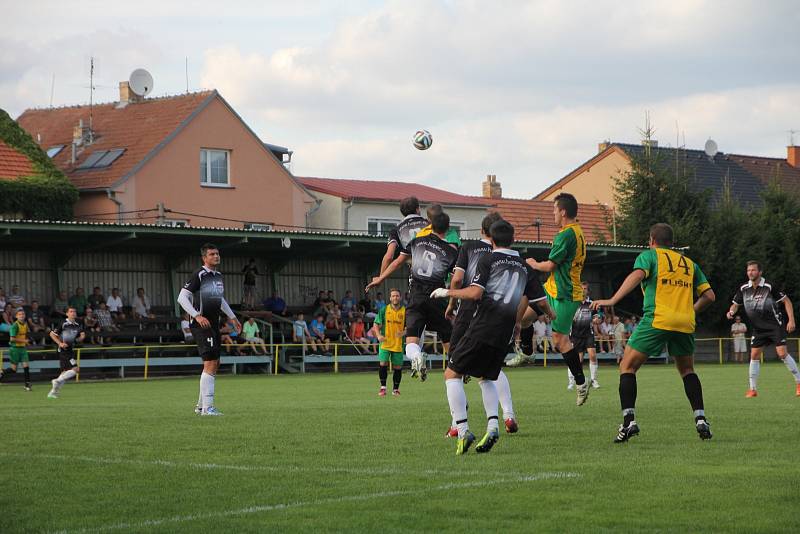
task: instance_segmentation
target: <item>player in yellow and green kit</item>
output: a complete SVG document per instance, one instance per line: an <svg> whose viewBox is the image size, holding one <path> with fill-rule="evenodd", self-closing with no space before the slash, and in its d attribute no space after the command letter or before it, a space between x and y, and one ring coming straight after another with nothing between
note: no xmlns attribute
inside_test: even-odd
<svg viewBox="0 0 800 534"><path fill-rule="evenodd" d="M0 372L0 381L7 376L15 374L17 370L17 366L21 363L24 371L25 385L24 387L26 391L31 391L31 386L29 366L29 357L27 349L28 339L28 327L26 321L26 315L24 309L20 308L16 311L15 316L16 320L11 326L9 331L10 339L9 355L10 363L10 367Z"/></svg>
<svg viewBox="0 0 800 534"><path fill-rule="evenodd" d="M695 346L695 314L710 305L715 299L715 295L700 267L689 258L669 248L673 245L673 230L668 224L661 223L651 226L650 233L649 250L641 253L634 262L634 270L625 280L611 299L593 301L594 310L602 306L613 306L640 284L644 293L643 317L628 341L620 367L620 383L619 390L623 419L614 442L619 443L624 442L640 432L635 420L634 409L637 393L636 372L649 356L660 356L665 346L676 363L677 369L683 380L685 392L694 412L696 429L701 439L710 439L712 435L705 416L701 383L693 367L693 358Z"/></svg>
<svg viewBox="0 0 800 534"><path fill-rule="evenodd" d="M403 337L405 333L405 321L406 309L401 304L401 294L399 289L393 288L390 292L390 302L380 310L374 322L373 331L380 342L379 355L379 372L380 384L379 396L386 396L386 383L388 375L388 368L390 361L393 368L393 387L392 396L400 396L399 387L402 376L402 367L404 356L404 348Z"/></svg>
<svg viewBox="0 0 800 534"><path fill-rule="evenodd" d="M553 343L562 356L577 384L577 406L584 404L589 394L589 384L583 372L582 359L570 340L570 334L574 317L583 300L583 290L581 284L581 277L586 255L586 245L581 226L577 223L578 203L574 196L568 193L561 193L554 198L554 221L561 229L553 239L553 245L547 260L540 262L531 259L525 260L534 270L550 273L547 281L544 286L548 302L556 317L552 322Z"/></svg>

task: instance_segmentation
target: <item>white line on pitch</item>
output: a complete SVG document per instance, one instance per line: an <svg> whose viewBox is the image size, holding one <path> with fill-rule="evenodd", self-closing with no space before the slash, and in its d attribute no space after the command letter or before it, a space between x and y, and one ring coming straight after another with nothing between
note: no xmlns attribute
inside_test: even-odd
<svg viewBox="0 0 800 534"><path fill-rule="evenodd" d="M425 493L461 489L478 488L503 484L524 483L544 480L578 478L581 474L568 472L544 472L520 477L494 480L444 484L430 488L421 488L326 498L316 500L252 506L240 509L187 515L182 515L158 519L152 519L135 523L121 523L77 530L65 530L59 531L55 534L80 534L94 532L104 532L116 530L152 528L167 524L247 515L289 509L318 506L346 502L360 501ZM458 470L459 476L464 474Z"/></svg>

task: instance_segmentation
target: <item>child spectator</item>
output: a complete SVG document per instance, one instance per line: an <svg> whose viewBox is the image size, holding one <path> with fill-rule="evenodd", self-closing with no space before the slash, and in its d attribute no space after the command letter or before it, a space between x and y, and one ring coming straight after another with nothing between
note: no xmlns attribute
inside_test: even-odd
<svg viewBox="0 0 800 534"><path fill-rule="evenodd" d="M306 343L310 345L313 351L317 352L317 346L313 336L310 333L307 323L305 322L303 313L298 313L294 322L293 323L293 343Z"/></svg>
<svg viewBox="0 0 800 534"><path fill-rule="evenodd" d="M99 334L101 333L101 327L98 320L93 314L92 308L87 306L84 312L84 317L83 321L84 329L89 339L89 344L96 344L103 341Z"/></svg>
<svg viewBox="0 0 800 534"><path fill-rule="evenodd" d="M370 341L366 336L365 326L362 317L357 317L352 323L350 327L349 337L353 344L359 347L368 354L375 354Z"/></svg>
<svg viewBox="0 0 800 534"><path fill-rule="evenodd" d="M184 342L188 344L194 343L194 339L191 330L191 326L190 317L187 313L183 313L182 320L180 324L181 328L184 338Z"/></svg>
<svg viewBox="0 0 800 534"><path fill-rule="evenodd" d="M325 334L325 324L324 317L320 312L311 323L309 330L315 341L326 354L329 354L330 350L330 341Z"/></svg>

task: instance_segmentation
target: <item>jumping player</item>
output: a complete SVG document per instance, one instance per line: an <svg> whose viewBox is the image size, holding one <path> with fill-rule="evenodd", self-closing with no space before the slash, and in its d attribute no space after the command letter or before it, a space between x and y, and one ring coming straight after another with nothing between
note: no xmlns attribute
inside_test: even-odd
<svg viewBox="0 0 800 534"><path fill-rule="evenodd" d="M576 221L578 210L578 204L574 196L568 193L561 193L554 198L554 221L562 229L554 238L552 247L548 259L540 263L530 258L526 261L534 270L551 273L544 287L548 297L548 303L557 316L552 323L553 335L553 343L574 376L577 387L577 406L584 405L589 394L589 385L584 375L581 361L569 338L573 319L583 298L580 282L586 255L586 245L581 227Z"/></svg>
<svg viewBox="0 0 800 534"><path fill-rule="evenodd" d="M58 327L50 332L51 339L57 344L59 357L60 368L61 372L59 376L51 381L52 388L46 397L52 399L58 398L61 390L66 381L76 376L79 370L76 354L74 353L75 344L83 341L86 335L82 325L77 322L77 311L75 307L68 307L66 320Z"/></svg>
<svg viewBox="0 0 800 534"><path fill-rule="evenodd" d="M397 253L405 251L410 243L416 236L418 232L428 225L428 221L419 214L419 202L417 198L412 196L403 199L400 203L400 210L404 218L390 233L385 254L382 259L379 274L382 274L395 258Z"/></svg>
<svg viewBox="0 0 800 534"><path fill-rule="evenodd" d="M6 376L10 376L16 373L18 365L21 363L23 368L25 383L24 388L27 392L32 390L31 386L29 364L29 357L27 349L28 339L28 329L25 312L23 308L19 308L16 312L15 316L16 320L11 326L9 331L10 339L9 357L10 361L10 367L0 371L0 382Z"/></svg>
<svg viewBox="0 0 800 534"><path fill-rule="evenodd" d="M745 396L751 398L757 396L757 384L764 347L774 345L777 354L795 379L796 387L795 394L800 397L800 373L797 364L787 349L786 335L795 331L794 310L789 297L770 284L763 278L761 264L757 261L752 260L747 262L747 276L749 281L740 287L733 299L730 309L727 314L728 319L733 319L739 307L743 306L754 331L751 341L751 355L749 373L749 388ZM782 302L785 313L785 318L779 306Z"/></svg>
<svg viewBox="0 0 800 534"><path fill-rule="evenodd" d="M620 367L620 379L619 392L623 419L614 442L619 443L625 442L640 432L634 413L637 390L636 372L648 357L660 355L665 345L669 353L675 360L677 369L683 380L685 392L694 413L696 431L702 440L711 439L712 435L709 424L705 416L701 382L693 369L695 342L695 314L710 305L715 299L714 293L698 265L684 255L670 249L673 244L673 230L668 224L661 223L651 226L649 248L635 259L634 268L611 299L594 301L591 306L594 310L606 306L613 306L640 284L644 291L643 317L628 341Z"/></svg>
<svg viewBox="0 0 800 534"><path fill-rule="evenodd" d="M402 377L402 369L404 354L404 347L403 338L405 331L406 308L401 303L402 295L399 289L393 287L390 291L390 302L380 310L374 321L373 334L380 342L378 358L379 362L379 377L380 383L379 396L384 397L387 391L386 384L388 376L388 367L391 363L393 370L393 385L392 396L400 396L399 388Z"/></svg>
<svg viewBox="0 0 800 534"><path fill-rule="evenodd" d="M428 377L426 363L421 351L420 338L426 328L437 332L447 353L452 329L452 325L445 317L445 305L429 297L431 290L444 287L446 278L453 271L458 251L444 240L449 226L449 216L443 212L435 216L432 222L434 232L426 236L414 238L393 262L378 276L373 278L372 282L366 286L365 292L379 285L411 257L411 268L410 285L411 301L406 313L406 356L412 363L412 377L418 376L422 382Z"/></svg>
<svg viewBox="0 0 800 534"><path fill-rule="evenodd" d="M474 435L470 432L467 419L467 401L464 389L463 375L478 376L487 418L487 432L475 447L478 453L489 452L499 438L498 407L499 399L495 384L508 351L508 347L530 300L544 300L545 295L537 276L510 247L514 239L514 227L506 221L501 220L492 224L490 229L493 251L480 259L470 286L462 289L436 289L431 294L431 298L444 298L448 297L479 301L467 331L458 341L449 354L445 380L448 402L458 430L457 455L465 454L475 439Z"/></svg>
<svg viewBox="0 0 800 534"><path fill-rule="evenodd" d="M592 319L593 313L591 307L592 301L589 294L589 286L587 282L582 282L583 300L579 308L574 317L570 337L570 339L582 362L585 353L589 354L590 379L592 388L596 389L600 387L596 378L598 367L597 356L595 346L595 340L592 325ZM567 389L572 390L575 386L575 382L574 377L571 371L567 368L568 380L568 384Z"/></svg>
<svg viewBox="0 0 800 534"><path fill-rule="evenodd" d="M203 362L203 371L200 378L200 390L198 402L195 408L195 413L206 416L218 416L223 414L214 407L215 389L215 378L220 362L220 314L224 313L233 323L236 333L241 332L241 325L224 297L223 275L216 269L221 260L217 245L206 243L200 249L203 266L195 271L183 286L178 297L178 302L183 309L192 319L190 328ZM199 310L194 307L195 299L199 305Z"/></svg>

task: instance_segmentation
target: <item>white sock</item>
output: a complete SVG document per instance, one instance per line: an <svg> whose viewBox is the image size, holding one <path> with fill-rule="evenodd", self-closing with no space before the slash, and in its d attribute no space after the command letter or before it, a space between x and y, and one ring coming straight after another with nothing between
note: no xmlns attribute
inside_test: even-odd
<svg viewBox="0 0 800 534"><path fill-rule="evenodd" d="M197 404L197 406L202 408L202 389L200 389Z"/></svg>
<svg viewBox="0 0 800 534"><path fill-rule="evenodd" d="M496 381L494 383L502 410L504 419L514 419L514 412L510 386L507 375L501 370Z"/></svg>
<svg viewBox="0 0 800 534"><path fill-rule="evenodd" d="M408 343L406 346L406 356L411 362L415 362L421 355L421 349L419 345L415 343Z"/></svg>
<svg viewBox="0 0 800 534"><path fill-rule="evenodd" d="M203 411L207 410L210 407L214 407L214 394L215 376L207 373L203 372L200 379L200 388L202 400L202 404L201 406Z"/></svg>
<svg viewBox="0 0 800 534"><path fill-rule="evenodd" d="M573 375L570 369L568 367L567 371L568 379L568 383L571 384L575 383L575 380Z"/></svg>
<svg viewBox="0 0 800 534"><path fill-rule="evenodd" d="M60 376L57 378L57 383L58 381L59 388L68 380L76 376L76 372L73 370L68 370L63 372L62 372Z"/></svg>
<svg viewBox="0 0 800 534"><path fill-rule="evenodd" d="M751 390L756 390L758 377L760 373L760 360L754 360L750 359L749 376L749 384Z"/></svg>
<svg viewBox="0 0 800 534"><path fill-rule="evenodd" d="M794 376L796 383L800 384L800 371L795 361L790 354L787 354L783 360L784 363L789 370Z"/></svg>
<svg viewBox="0 0 800 534"><path fill-rule="evenodd" d="M481 388L483 401L487 419L487 432L497 431L499 426L498 421L498 402L499 404L498 392L494 381L486 380L481 380L479 384Z"/></svg>
<svg viewBox="0 0 800 534"><path fill-rule="evenodd" d="M454 378L452 379L447 379L445 383L448 402L453 419L458 429L458 434L460 438L464 436L469 429L467 421L467 401L462 378Z"/></svg>
<svg viewBox="0 0 800 534"><path fill-rule="evenodd" d="M596 362L591 362L591 360L589 365L590 369L590 377L592 381L596 380L597 373L598 367L598 363Z"/></svg>

